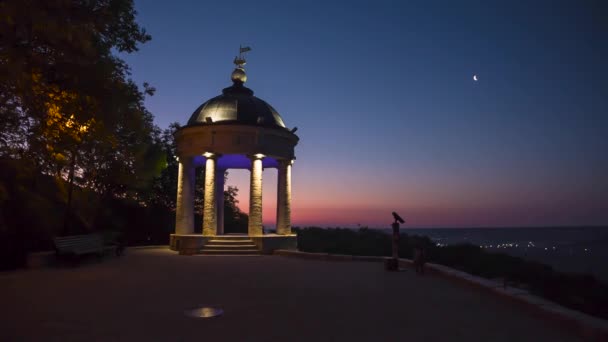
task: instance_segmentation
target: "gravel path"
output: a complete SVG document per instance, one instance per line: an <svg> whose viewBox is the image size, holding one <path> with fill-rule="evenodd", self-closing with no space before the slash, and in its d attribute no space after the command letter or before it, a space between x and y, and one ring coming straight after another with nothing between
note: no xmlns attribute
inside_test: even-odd
<svg viewBox="0 0 608 342"><path fill-rule="evenodd" d="M417 276L411 271L392 273L385 272L381 263L320 261L273 256L228 257L180 256L166 249L127 250L127 256L84 263L77 267L62 267L5 273L0 273L0 341L204 341L543 341L577 341L554 324L541 319L516 304L495 296L434 276ZM196 319L183 316L183 310L203 305L220 307L226 312L223 316L211 319Z"/></svg>

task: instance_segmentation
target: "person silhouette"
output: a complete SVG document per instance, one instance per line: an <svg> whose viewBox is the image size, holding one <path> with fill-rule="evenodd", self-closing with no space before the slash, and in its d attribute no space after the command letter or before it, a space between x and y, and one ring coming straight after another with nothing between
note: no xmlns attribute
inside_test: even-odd
<svg viewBox="0 0 608 342"><path fill-rule="evenodd" d="M414 249L414 264L416 273L420 275L424 275L424 265L426 261L426 255L425 251L423 247L419 245L415 245L417 246Z"/></svg>

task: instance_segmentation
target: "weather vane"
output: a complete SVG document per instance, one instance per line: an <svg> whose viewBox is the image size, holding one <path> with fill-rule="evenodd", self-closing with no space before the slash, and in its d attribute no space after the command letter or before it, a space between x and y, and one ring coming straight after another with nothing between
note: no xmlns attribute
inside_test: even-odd
<svg viewBox="0 0 608 342"><path fill-rule="evenodd" d="M245 53L251 50L251 48L249 47L245 47L239 46L239 55L235 57L233 62L237 67L243 69L243 67L246 63L245 57L244 54Z"/></svg>

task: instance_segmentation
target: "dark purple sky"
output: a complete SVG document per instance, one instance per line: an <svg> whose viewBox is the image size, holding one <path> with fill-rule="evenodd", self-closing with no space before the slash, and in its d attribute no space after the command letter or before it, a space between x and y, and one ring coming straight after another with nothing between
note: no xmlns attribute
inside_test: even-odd
<svg viewBox="0 0 608 342"><path fill-rule="evenodd" d="M149 81L158 91L146 103L163 129L176 120L184 125L195 108L230 84L231 62L241 44L253 47L247 61L248 87L278 110L288 127L298 126L301 139L293 172L293 220L295 225L387 226L393 209L403 214L411 226L507 226L608 224L608 11L605 1L213 1L184 1L164 2L136 0L139 21L154 38L137 53L126 57L137 82ZM264 172L264 223L274 225L276 170ZM241 188L241 207L247 211L248 196L247 171L232 172L228 182Z"/></svg>

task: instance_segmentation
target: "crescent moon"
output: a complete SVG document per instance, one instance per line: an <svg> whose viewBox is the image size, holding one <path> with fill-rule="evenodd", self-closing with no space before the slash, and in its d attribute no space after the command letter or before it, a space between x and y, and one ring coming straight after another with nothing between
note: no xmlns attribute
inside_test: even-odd
<svg viewBox="0 0 608 342"><path fill-rule="evenodd" d="M473 79L474 81L478 81L477 75L473 75Z"/></svg>

